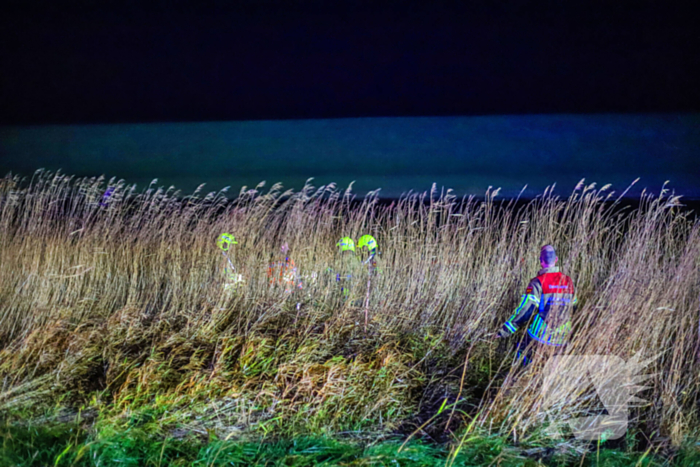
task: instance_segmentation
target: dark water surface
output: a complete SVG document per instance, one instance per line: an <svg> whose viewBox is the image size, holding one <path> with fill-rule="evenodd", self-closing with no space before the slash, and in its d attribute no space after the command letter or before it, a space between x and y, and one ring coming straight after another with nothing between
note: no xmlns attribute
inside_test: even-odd
<svg viewBox="0 0 700 467"><path fill-rule="evenodd" d="M642 177L631 194L636 196L644 187L656 193L667 179L671 188L689 198L700 198L700 114L671 114L663 115L559 115L381 118L310 120L39 126L29 127L0 127L0 171L30 175L40 167L78 175L118 177L141 186L158 177L158 185L174 185L186 194L203 182L209 192L229 185L234 195L243 185L253 187L263 180L298 189L311 176L315 186L335 182L344 189L354 179L354 191L359 194L381 187L380 196L395 197L408 190L428 191L433 183L452 189L459 195L470 194L483 195L488 186L501 187L501 196L515 196L527 184L524 196L530 197L542 192L546 186L556 183L558 194L568 194L582 177L601 186L608 183L620 193L636 178Z"/></svg>

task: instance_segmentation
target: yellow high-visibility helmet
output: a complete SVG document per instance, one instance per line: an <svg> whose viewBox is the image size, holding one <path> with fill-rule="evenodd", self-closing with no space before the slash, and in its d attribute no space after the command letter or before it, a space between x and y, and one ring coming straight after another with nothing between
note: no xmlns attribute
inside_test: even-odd
<svg viewBox="0 0 700 467"><path fill-rule="evenodd" d="M355 251L355 244L352 238L350 237L344 237L343 236L337 244L337 245L340 249L341 252L348 251Z"/></svg>
<svg viewBox="0 0 700 467"><path fill-rule="evenodd" d="M238 242L236 241L234 236L228 233L223 233L217 238L216 242L220 249L227 252L232 244L237 244Z"/></svg>
<svg viewBox="0 0 700 467"><path fill-rule="evenodd" d="M376 254L377 244L376 240L373 236L369 235L363 235L359 240L357 245L359 249L361 249L366 246L371 254Z"/></svg>

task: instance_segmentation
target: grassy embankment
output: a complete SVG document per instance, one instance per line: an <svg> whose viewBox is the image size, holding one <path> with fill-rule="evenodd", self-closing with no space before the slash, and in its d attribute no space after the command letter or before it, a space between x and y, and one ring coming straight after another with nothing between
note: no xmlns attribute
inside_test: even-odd
<svg viewBox="0 0 700 467"><path fill-rule="evenodd" d="M697 426L700 284L700 225L677 207L677 197L644 195L637 210L611 209L607 189L581 185L565 200L547 193L522 208L494 205L494 191L483 200L455 198L448 193L418 193L384 207L371 195L360 203L331 186L284 193L275 185L268 191L245 190L232 204L221 193L181 198L176 192L150 188L140 193L120 182L106 205L101 205L106 181L41 174L25 185L6 177L0 186L0 413L3 421L0 463L35 465L107 465L112 461L142 465L246 463L270 458L290 466L317 462L388 466L392 456L403 456L404 465L449 464L536 465L538 455L548 462L593 465L613 457L623 464L654 457L692 466ZM563 398L543 416L542 370L546 355L518 374L509 342L499 344L491 337L514 308L525 284L537 272L539 247L546 242L556 245L563 270L574 278L580 302L568 353L615 355L627 361L637 354L649 357L646 403L631 409L629 428L617 451L600 450L566 435L556 440L546 433L551 424L600 409L592 392ZM344 298L327 267L344 268L334 246L342 235L358 236L371 232L379 241L381 274L371 279L369 306L366 310L367 272L356 280L348 298ZM265 271L285 241L304 279L304 288L291 295L268 283ZM226 286L223 255L213 242L221 232L231 232L239 241L229 255L246 282L238 287ZM557 389L566 394L568 381L559 381Z"/></svg>

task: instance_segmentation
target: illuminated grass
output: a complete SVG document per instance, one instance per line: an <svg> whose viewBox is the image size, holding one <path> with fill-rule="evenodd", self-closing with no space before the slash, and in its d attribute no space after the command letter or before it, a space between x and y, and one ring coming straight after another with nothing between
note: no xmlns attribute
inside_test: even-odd
<svg viewBox="0 0 700 467"><path fill-rule="evenodd" d="M534 448L511 448L501 438L484 434L455 454L453 449L416 442L403 446L395 440L367 443L348 440L342 441L326 438L302 437L290 440L247 441L220 439L211 433L207 438L190 437L185 439L155 437L142 428L134 426L118 431L104 429L96 433L88 433L77 424L67 423L59 425L1 427L0 466L52 465L57 466L99 466L110 465L133 466L161 465L184 466L376 466L426 467L431 466L487 466L491 465L533 467L544 465L559 466L646 466L694 466L700 459L697 449L687 445L669 457L654 453L628 453L618 450L600 449L585 456L570 449Z"/></svg>
<svg viewBox="0 0 700 467"><path fill-rule="evenodd" d="M520 209L513 204L496 205L492 190L484 199L457 199L448 192L409 195L387 207L371 195L359 203L333 186L283 193L280 188L244 190L232 204L220 193L182 197L175 191L149 188L140 194L126 184L40 173L29 183L6 177L0 187L0 416L12 421L18 412L33 420L56 407L95 415L83 421L85 440L53 443L92 443L104 436L142 436L146 446L178 445L195 436L206 450L216 439L239 447L265 439L285 440L352 437L357 443L418 439L445 453L467 450L476 440L467 427L478 431L480 439L498 439L502 446L525 443L586 445L567 438L549 443L542 435L547 423L539 412L542 360L519 372L512 364L511 342L498 344L491 336L511 313L528 279L537 273L539 247L546 242L556 246L564 272L573 277L581 304L576 313L571 353L614 355L627 360L639 352L650 357L648 389L640 395L649 403L632 410L626 449L674 449L696 435L697 421L700 284L700 225L677 208L678 197L644 195L637 211L612 208L607 190L581 184L568 199L559 199L548 192ZM364 328L367 270L353 265L356 279L347 298L340 291L333 272L351 268L336 252L335 243L344 234L356 238L368 232L379 240L381 274L371 277L368 330ZM265 271L285 241L304 279L304 288L290 295L269 283ZM229 255L246 282L235 288L226 286L225 261L214 241L221 232L231 232L239 242ZM583 413L595 409L594 399L569 397L551 415L564 421L568 409ZM108 186L114 187L108 200L102 197Z"/></svg>

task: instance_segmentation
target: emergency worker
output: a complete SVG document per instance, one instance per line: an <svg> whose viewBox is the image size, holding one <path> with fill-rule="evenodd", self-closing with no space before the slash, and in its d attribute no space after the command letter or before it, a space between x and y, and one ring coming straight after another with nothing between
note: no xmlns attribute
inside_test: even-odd
<svg viewBox="0 0 700 467"><path fill-rule="evenodd" d="M499 338L509 337L517 331L520 327L529 323L526 334L518 345L517 357L526 364L531 361L533 352L547 348L551 349L566 346L571 330L572 313L576 300L573 282L570 277L562 273L556 265L558 259L554 248L550 245L546 245L541 248L540 261L542 267L537 276L530 281L518 306L511 316L504 324L497 334Z"/></svg>
<svg viewBox="0 0 700 467"><path fill-rule="evenodd" d="M335 281L341 285L341 291L344 296L348 296L353 277L353 275L357 276L359 261L356 254L356 248L354 240L350 237L347 236L340 239L337 245L340 256L340 271L334 271L329 267L330 271L335 273Z"/></svg>
<svg viewBox="0 0 700 467"><path fill-rule="evenodd" d="M271 285L280 284L284 286L286 293L290 293L295 289L302 289L302 283L299 277L298 271L293 260L289 255L289 248L287 243L284 243L281 248L281 251L284 256L280 261L274 262L269 265L267 275Z"/></svg>
<svg viewBox="0 0 700 467"><path fill-rule="evenodd" d="M243 276L237 272L228 254L228 252L232 245L238 244L234 236L228 233L222 233L216 240L217 245L221 250L226 261L224 268L225 283L224 288L227 290L233 290L240 284L244 282Z"/></svg>
<svg viewBox="0 0 700 467"><path fill-rule="evenodd" d="M373 268L376 268L377 264L376 260L377 250L377 244L376 240L373 236L369 235L363 235L359 240L357 246L361 253L364 253L364 248L366 248L369 256L363 262L363 264L369 265Z"/></svg>

